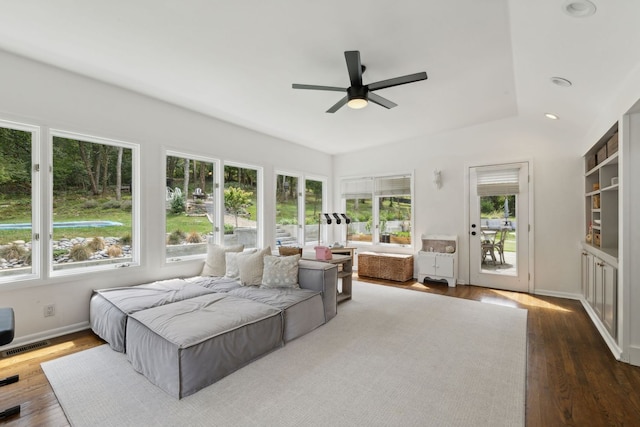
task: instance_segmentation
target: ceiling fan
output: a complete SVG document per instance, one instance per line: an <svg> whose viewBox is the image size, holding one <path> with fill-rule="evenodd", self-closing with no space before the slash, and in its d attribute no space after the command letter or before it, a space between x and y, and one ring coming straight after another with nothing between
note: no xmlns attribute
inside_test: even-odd
<svg viewBox="0 0 640 427"><path fill-rule="evenodd" d="M388 109L398 106L395 103L372 92L373 91L414 82L427 79L427 72L422 72L394 78L364 85L362 81L362 75L367 68L361 64L359 51L344 51L351 86L347 88L300 84L293 84L291 88L298 89L304 89L330 91L347 92L347 95L325 112L330 113L334 113L345 104L351 108L356 109L364 108L370 101Z"/></svg>

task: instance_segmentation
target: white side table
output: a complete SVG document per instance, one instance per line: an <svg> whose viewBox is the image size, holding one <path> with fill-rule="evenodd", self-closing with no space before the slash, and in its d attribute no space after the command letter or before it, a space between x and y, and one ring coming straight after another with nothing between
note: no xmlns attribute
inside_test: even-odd
<svg viewBox="0 0 640 427"><path fill-rule="evenodd" d="M436 280L446 279L450 287L456 287L458 272L458 240L457 236L445 235L422 235L422 250L417 253L417 277L419 282L422 283L426 277ZM452 253L447 251L453 250Z"/></svg>

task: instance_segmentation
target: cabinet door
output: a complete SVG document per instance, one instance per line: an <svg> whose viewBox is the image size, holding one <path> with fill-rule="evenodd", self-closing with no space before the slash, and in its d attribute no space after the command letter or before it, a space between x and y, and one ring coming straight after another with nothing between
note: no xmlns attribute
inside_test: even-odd
<svg viewBox="0 0 640 427"><path fill-rule="evenodd" d="M595 266L594 285L594 289L593 302L592 306L600 319L604 318L603 317L603 304L604 274L604 266L606 265L603 261L596 257L594 260Z"/></svg>
<svg viewBox="0 0 640 427"><path fill-rule="evenodd" d="M594 291L593 293L594 277L594 255L586 251L582 251L581 266L581 279L582 291L583 295L590 305L593 305L593 299Z"/></svg>
<svg viewBox="0 0 640 427"><path fill-rule="evenodd" d="M453 277L454 265L454 258L450 256L436 256L436 275L446 277Z"/></svg>
<svg viewBox="0 0 640 427"><path fill-rule="evenodd" d="M613 338L617 338L617 269L607 263L602 267L603 273L603 310L602 319L603 323Z"/></svg>
<svg viewBox="0 0 640 427"><path fill-rule="evenodd" d="M437 275L436 264L436 254L428 252L420 252L418 258L419 274L430 275Z"/></svg>

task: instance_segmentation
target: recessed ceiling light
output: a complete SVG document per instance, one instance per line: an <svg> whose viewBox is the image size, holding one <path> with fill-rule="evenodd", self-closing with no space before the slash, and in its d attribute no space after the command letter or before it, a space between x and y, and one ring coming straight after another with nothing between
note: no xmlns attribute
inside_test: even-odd
<svg viewBox="0 0 640 427"><path fill-rule="evenodd" d="M560 77L551 77L551 82L558 86L564 87L568 87L572 86L572 82L567 79Z"/></svg>
<svg viewBox="0 0 640 427"><path fill-rule="evenodd" d="M553 120L557 120L560 118L556 115L551 113L546 113L543 115L549 119Z"/></svg>
<svg viewBox="0 0 640 427"><path fill-rule="evenodd" d="M573 17L587 17L592 15L596 13L596 8L595 4L588 0L565 0L562 7L564 12Z"/></svg>

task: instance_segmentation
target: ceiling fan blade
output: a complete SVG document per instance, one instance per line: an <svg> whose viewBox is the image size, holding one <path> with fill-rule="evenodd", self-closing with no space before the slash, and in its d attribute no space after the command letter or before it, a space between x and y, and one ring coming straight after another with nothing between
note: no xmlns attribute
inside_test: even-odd
<svg viewBox="0 0 640 427"><path fill-rule="evenodd" d="M362 87L362 68L360 58L360 51L345 51L345 57L346 61L351 84L351 86L356 87Z"/></svg>
<svg viewBox="0 0 640 427"><path fill-rule="evenodd" d="M368 94L368 100L372 102L388 109L390 109L395 107L398 105L393 102L374 93L370 92Z"/></svg>
<svg viewBox="0 0 640 427"><path fill-rule="evenodd" d="M381 81L369 84L368 87L370 91L375 90L401 85L427 79L427 75L426 72L422 72L403 76Z"/></svg>
<svg viewBox="0 0 640 427"><path fill-rule="evenodd" d="M311 85L301 84L292 84L292 88L297 89L321 90L328 91L333 91L344 92L348 89L344 88L328 86Z"/></svg>
<svg viewBox="0 0 640 427"><path fill-rule="evenodd" d="M325 112L330 113L334 113L348 102L348 96L346 96L343 98L334 105L328 110Z"/></svg>

